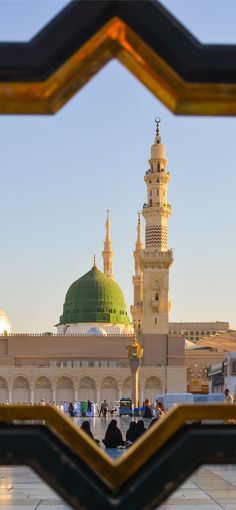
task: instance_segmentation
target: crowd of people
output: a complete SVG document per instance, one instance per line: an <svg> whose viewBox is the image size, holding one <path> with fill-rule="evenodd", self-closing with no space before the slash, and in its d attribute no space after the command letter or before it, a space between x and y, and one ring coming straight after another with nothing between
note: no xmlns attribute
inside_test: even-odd
<svg viewBox="0 0 236 510"><path fill-rule="evenodd" d="M88 401L71 401L69 402L65 401L58 404L54 401L48 403L56 407L59 409L65 414L71 417L95 417L97 416L106 418L108 411L113 415L119 416L119 404L113 409L109 409L109 406L106 400L105 400L99 404L86 400ZM164 415L165 410L164 409L163 403L158 401L153 405L150 402L147 398L139 409L138 416L149 419L155 418L159 418ZM42 405L47 405L45 399L42 399L40 403Z"/></svg>
<svg viewBox="0 0 236 510"><path fill-rule="evenodd" d="M164 406L161 402L157 402L152 406L150 402L147 398L140 409L140 414L143 419L139 419L136 421L131 420L128 427L125 438L123 438L121 430L117 427L117 420L113 419L108 424L105 435L101 445L99 440L95 438L91 430L89 420L84 420L80 428L93 440L99 445L109 449L120 448L127 448L137 441L145 432L148 429L164 416L165 412ZM106 401L105 401L100 405L99 416L103 413L106 413L102 415L105 416L108 409Z"/></svg>
<svg viewBox="0 0 236 510"><path fill-rule="evenodd" d="M126 433L126 437L124 440L120 429L119 429L117 425L117 420L112 419L108 425L106 431L104 439L103 438L102 442L106 449L123 448L127 448L137 441L145 432L147 429L142 418L137 421L131 421L128 429ZM89 420L85 420L81 425L81 429L93 440L100 446L100 441L94 437L91 431ZM148 429L159 420L155 417L149 424Z"/></svg>

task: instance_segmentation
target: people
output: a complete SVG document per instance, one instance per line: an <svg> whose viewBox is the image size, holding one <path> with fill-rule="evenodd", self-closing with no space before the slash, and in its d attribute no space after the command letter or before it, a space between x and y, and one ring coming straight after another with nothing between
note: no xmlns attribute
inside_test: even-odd
<svg viewBox="0 0 236 510"><path fill-rule="evenodd" d="M117 448L118 446L122 446L125 444L124 443L120 429L117 426L117 420L113 419L112 419L110 423L108 425L106 432L105 437L103 440L103 444L104 444L106 448Z"/></svg>
<svg viewBox="0 0 236 510"><path fill-rule="evenodd" d="M129 446L134 442L135 438L135 432L137 425L135 421L131 421L128 429L126 433L126 440L127 446Z"/></svg>
<svg viewBox="0 0 236 510"><path fill-rule="evenodd" d="M99 445L100 445L100 441L97 439L95 439L92 433L90 428L90 424L88 420L84 420L80 428L93 440Z"/></svg>
<svg viewBox="0 0 236 510"><path fill-rule="evenodd" d="M157 404L156 407L156 413L159 418L162 418L160 417L164 416L165 412L164 406L162 402L158 401L155 403Z"/></svg>
<svg viewBox="0 0 236 510"><path fill-rule="evenodd" d="M94 437L92 433L90 428L90 424L88 420L84 420L80 428L92 439L94 440Z"/></svg>
<svg viewBox="0 0 236 510"><path fill-rule="evenodd" d="M108 405L106 401L105 399L101 404L99 414L100 417L102 413L102 416L106 418L107 413L108 409Z"/></svg>
<svg viewBox="0 0 236 510"><path fill-rule="evenodd" d="M224 402L226 403L233 404L234 400L233 397L228 388L226 388L224 392L225 398Z"/></svg>
<svg viewBox="0 0 236 510"><path fill-rule="evenodd" d="M141 418L140 420L138 420L134 433L134 441L135 441L140 437L141 437L146 430L145 425L144 427L144 422Z"/></svg>
<svg viewBox="0 0 236 510"><path fill-rule="evenodd" d="M153 415L149 399L146 399L144 403L144 410L142 416L143 418L147 418L150 419L154 416Z"/></svg>
<svg viewBox="0 0 236 510"><path fill-rule="evenodd" d="M70 417L74 417L74 410L72 402L69 402L68 410L69 414Z"/></svg>

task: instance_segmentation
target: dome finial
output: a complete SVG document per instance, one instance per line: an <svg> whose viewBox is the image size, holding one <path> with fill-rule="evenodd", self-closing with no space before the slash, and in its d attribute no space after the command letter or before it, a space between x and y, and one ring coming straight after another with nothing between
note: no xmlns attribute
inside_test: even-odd
<svg viewBox="0 0 236 510"><path fill-rule="evenodd" d="M155 119L156 127L156 134L159 135L159 125L161 121L161 118L160 117L156 117Z"/></svg>
<svg viewBox="0 0 236 510"><path fill-rule="evenodd" d="M93 267L96 268L97 267L96 262L96 256L94 253L93 262Z"/></svg>

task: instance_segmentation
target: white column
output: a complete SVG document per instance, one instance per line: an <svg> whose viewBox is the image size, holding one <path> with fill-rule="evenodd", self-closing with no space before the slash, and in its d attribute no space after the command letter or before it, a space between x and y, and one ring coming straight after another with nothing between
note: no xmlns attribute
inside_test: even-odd
<svg viewBox="0 0 236 510"><path fill-rule="evenodd" d="M9 387L8 392L8 398L9 402L12 402L12 389L13 388Z"/></svg>
<svg viewBox="0 0 236 510"><path fill-rule="evenodd" d="M31 403L34 403L34 388L30 388L30 399Z"/></svg>
<svg viewBox="0 0 236 510"><path fill-rule="evenodd" d="M75 388L74 393L74 399L77 403L78 399L78 390L79 389Z"/></svg>
<svg viewBox="0 0 236 510"><path fill-rule="evenodd" d="M97 389L97 402L99 405L100 401L100 389Z"/></svg>
<svg viewBox="0 0 236 510"><path fill-rule="evenodd" d="M52 390L52 400L55 401L56 401L56 387L53 387Z"/></svg>

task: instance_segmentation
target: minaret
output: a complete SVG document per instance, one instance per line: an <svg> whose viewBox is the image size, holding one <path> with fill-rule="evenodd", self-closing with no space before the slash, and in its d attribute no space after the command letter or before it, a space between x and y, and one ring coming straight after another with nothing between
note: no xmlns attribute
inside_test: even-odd
<svg viewBox="0 0 236 510"><path fill-rule="evenodd" d="M110 277L113 278L113 274L112 261L114 253L112 250L112 243L110 235L110 217L109 213L110 213L109 209L107 209L106 228L106 237L104 243L104 250L102 253L104 264L104 274L105 274Z"/></svg>
<svg viewBox="0 0 236 510"><path fill-rule="evenodd" d="M138 211L137 240L135 245L135 249L133 253L134 259L134 263L135 271L134 275L132 279L134 291L134 303L130 309L132 315L134 327L137 333L140 334L142 325L141 324L142 307L143 295L143 274L140 267L140 255L144 248L142 240L142 228L140 216L142 212Z"/></svg>
<svg viewBox="0 0 236 510"><path fill-rule="evenodd" d="M168 334L169 328L168 324L169 302L168 296L169 288L169 269L173 261L173 251L168 249L168 219L171 213L171 207L167 200L167 191L170 175L166 169L167 161L165 158L165 147L161 140L159 125L161 120L156 117L156 135L151 150L151 157L149 160L149 169L145 172L144 180L147 186L147 201L143 206L142 214L145 220L145 249L141 252L140 261L140 267L143 272L143 301L142 324L142 333L148 335L164 335Z"/></svg>

